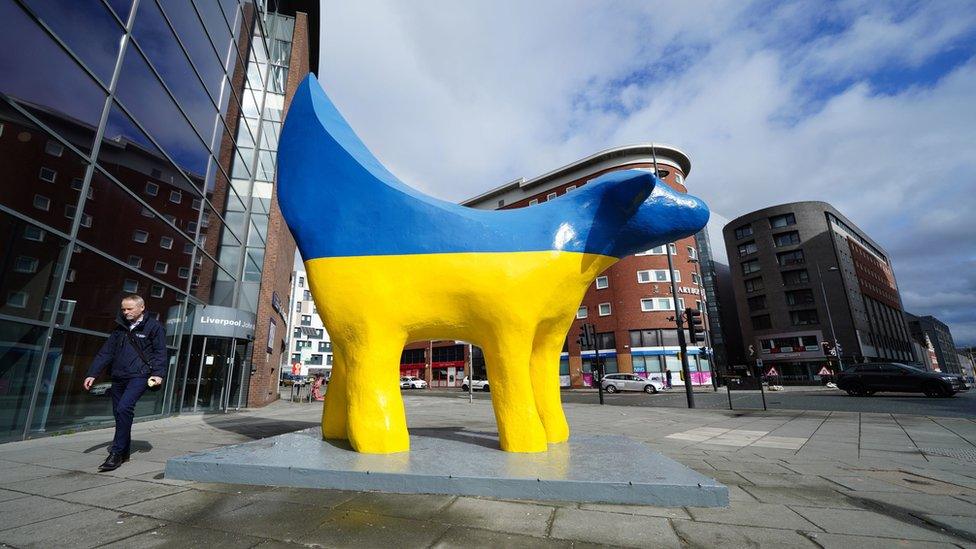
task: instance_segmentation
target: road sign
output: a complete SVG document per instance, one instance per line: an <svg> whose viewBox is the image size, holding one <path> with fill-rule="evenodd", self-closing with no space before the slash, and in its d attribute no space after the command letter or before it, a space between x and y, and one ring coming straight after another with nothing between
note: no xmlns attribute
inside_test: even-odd
<svg viewBox="0 0 976 549"><path fill-rule="evenodd" d="M822 376L828 376L832 375L832 372L825 366L823 366L819 371L817 375Z"/></svg>
<svg viewBox="0 0 976 549"><path fill-rule="evenodd" d="M767 373L767 377L779 376L779 374L775 367L773 367L775 366L771 367Z"/></svg>

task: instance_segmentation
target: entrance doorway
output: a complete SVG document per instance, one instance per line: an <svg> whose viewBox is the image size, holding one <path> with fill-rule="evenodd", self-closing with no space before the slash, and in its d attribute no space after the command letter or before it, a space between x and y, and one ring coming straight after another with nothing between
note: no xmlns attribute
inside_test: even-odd
<svg viewBox="0 0 976 549"><path fill-rule="evenodd" d="M225 411L246 406L247 395L246 390L250 375L250 370L247 366L252 345L249 339L209 336L184 336L175 384L173 411L185 412Z"/></svg>

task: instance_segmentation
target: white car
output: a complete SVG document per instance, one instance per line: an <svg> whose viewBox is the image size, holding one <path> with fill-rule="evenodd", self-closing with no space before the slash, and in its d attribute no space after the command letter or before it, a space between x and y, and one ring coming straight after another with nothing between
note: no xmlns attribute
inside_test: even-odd
<svg viewBox="0 0 976 549"><path fill-rule="evenodd" d="M427 388L427 383L425 380L418 378L414 376L405 376L400 378L400 385L401 389L422 389Z"/></svg>
<svg viewBox="0 0 976 549"><path fill-rule="evenodd" d="M472 390L480 390L485 392L489 392L489 384L487 380L474 380L471 383ZM469 378L465 376L462 381L461 387L462 391L469 391Z"/></svg>
<svg viewBox="0 0 976 549"><path fill-rule="evenodd" d="M619 391L643 391L650 394L656 393L664 388L662 383L656 380L649 380L630 373L616 373L605 375L601 381L604 390L610 393L615 393Z"/></svg>

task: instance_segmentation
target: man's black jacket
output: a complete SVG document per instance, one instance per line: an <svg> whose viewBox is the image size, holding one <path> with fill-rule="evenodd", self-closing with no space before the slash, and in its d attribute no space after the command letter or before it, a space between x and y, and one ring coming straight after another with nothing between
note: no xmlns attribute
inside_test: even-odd
<svg viewBox="0 0 976 549"><path fill-rule="evenodd" d="M133 347L132 342L128 336L129 323L121 314L116 318L117 325L108 339L100 349L88 370L87 377L97 377L110 364L111 378L129 378L154 376L165 377L167 368L167 353L164 326L149 316L148 312L144 312L142 321L131 330L132 338L139 346L149 365L145 363Z"/></svg>

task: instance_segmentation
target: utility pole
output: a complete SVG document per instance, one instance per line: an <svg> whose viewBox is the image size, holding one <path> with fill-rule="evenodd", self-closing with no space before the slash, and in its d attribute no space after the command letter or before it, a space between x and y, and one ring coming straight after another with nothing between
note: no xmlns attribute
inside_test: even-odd
<svg viewBox="0 0 976 549"><path fill-rule="evenodd" d="M677 249L676 244L672 243L668 243L665 247L665 254L667 258L669 278L671 282L672 297L675 314L675 320L678 332L678 337L683 375L688 408L695 408L694 395L692 390L690 374L687 356L687 348L682 319L682 313L679 306L677 287L675 282L673 262L671 256L671 248L673 245ZM656 158L656 151L653 141L651 147L655 178L658 178L658 168Z"/></svg>
<svg viewBox="0 0 976 549"><path fill-rule="evenodd" d="M834 342L834 350L836 354L838 365L838 371L843 371L843 365L841 355L841 350L832 321L830 309L825 290L822 273L819 263L816 264L820 284L824 301L824 305L827 313L829 326L831 331L831 336ZM827 272L840 270L836 267L828 267Z"/></svg>

